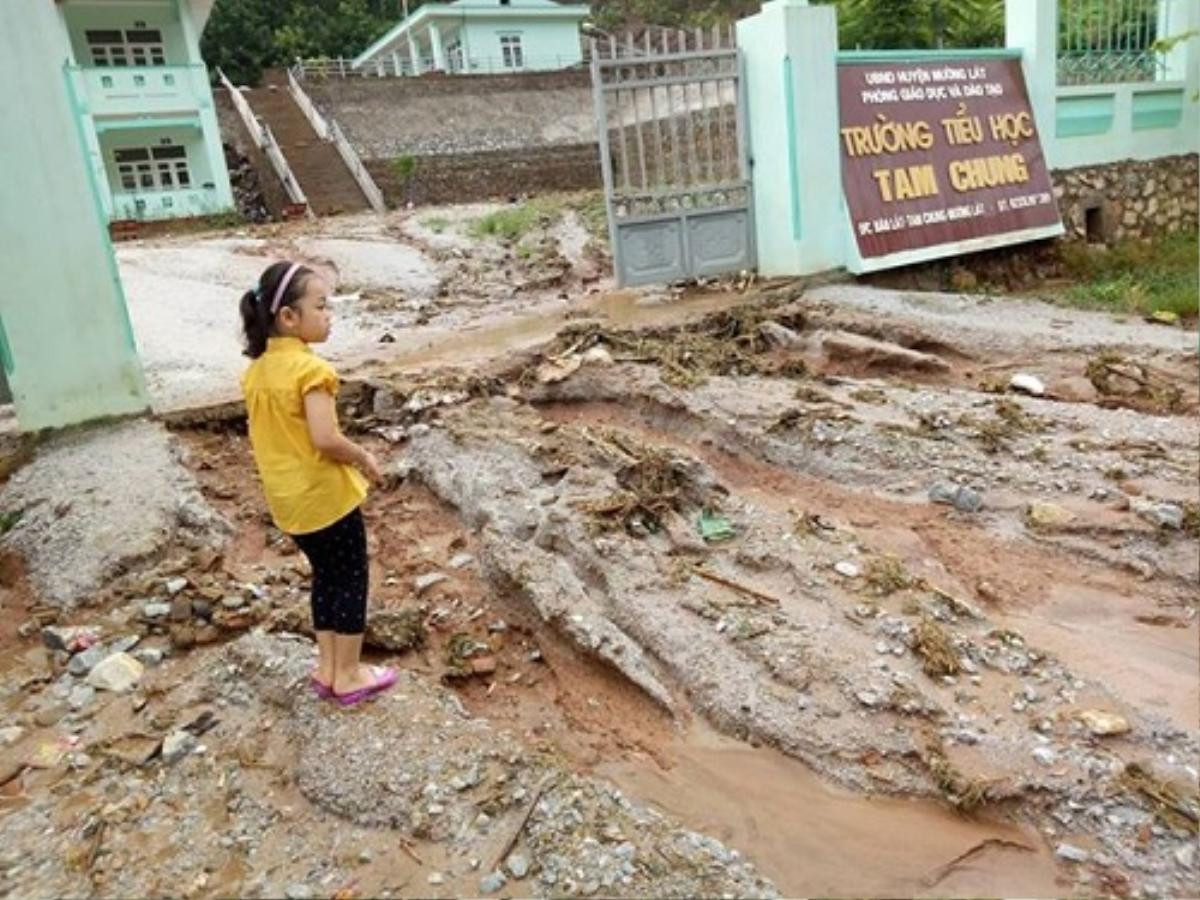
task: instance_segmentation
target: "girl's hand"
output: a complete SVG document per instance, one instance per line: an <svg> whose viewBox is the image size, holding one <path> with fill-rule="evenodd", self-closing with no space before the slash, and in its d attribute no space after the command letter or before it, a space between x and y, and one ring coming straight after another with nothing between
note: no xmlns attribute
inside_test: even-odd
<svg viewBox="0 0 1200 900"><path fill-rule="evenodd" d="M378 462L374 455L364 449L362 452L362 458L359 463L359 467L372 483L379 484L383 479L382 471Z"/></svg>

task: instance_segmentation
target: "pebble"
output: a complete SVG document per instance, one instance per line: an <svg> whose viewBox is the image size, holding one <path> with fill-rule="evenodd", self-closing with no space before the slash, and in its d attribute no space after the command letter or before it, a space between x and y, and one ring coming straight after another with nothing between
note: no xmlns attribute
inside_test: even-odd
<svg viewBox="0 0 1200 900"><path fill-rule="evenodd" d="M157 666L162 662L166 655L164 650L160 648L141 648L132 655L145 666Z"/></svg>
<svg viewBox="0 0 1200 900"><path fill-rule="evenodd" d="M419 595L436 585L448 580L448 576L442 573L430 573L417 577L414 581L414 587L417 594Z"/></svg>
<svg viewBox="0 0 1200 900"><path fill-rule="evenodd" d="M1078 717L1093 736L1107 736L1124 734L1130 730L1130 726L1127 720L1118 714L1096 709L1089 709L1079 712Z"/></svg>
<svg viewBox="0 0 1200 900"><path fill-rule="evenodd" d="M373 855L369 849L364 849L359 852L357 859L360 864L367 864L373 861Z"/></svg>
<svg viewBox="0 0 1200 900"><path fill-rule="evenodd" d="M186 597L181 596L173 599L170 605L170 610L169 617L171 622L185 622L190 620L194 612L195 605L198 603L207 603L207 601L195 600L190 600Z"/></svg>
<svg viewBox="0 0 1200 900"><path fill-rule="evenodd" d="M1053 750L1047 747L1037 747L1032 752L1033 758L1039 763L1044 766L1051 766L1057 761L1057 755Z"/></svg>
<svg viewBox="0 0 1200 900"><path fill-rule="evenodd" d="M0 746L8 746L14 744L22 738L26 732L26 729L20 726L8 726L10 727L0 728Z"/></svg>
<svg viewBox="0 0 1200 900"><path fill-rule="evenodd" d="M441 885L445 883L445 878L443 874L435 871L427 877L427 883L431 885Z"/></svg>
<svg viewBox="0 0 1200 900"><path fill-rule="evenodd" d="M453 557L449 563L450 567L456 570L460 570L472 564L476 560L472 554L462 553Z"/></svg>
<svg viewBox="0 0 1200 900"><path fill-rule="evenodd" d="M522 879L528 874L530 867L530 862L527 856L517 851L509 856L507 862L507 867L512 876L517 879Z"/></svg>
<svg viewBox="0 0 1200 900"><path fill-rule="evenodd" d="M929 488L928 495L931 502L953 506L959 511L971 513L978 512L982 507L983 501L980 493L968 487L946 482L937 482Z"/></svg>
<svg viewBox="0 0 1200 900"><path fill-rule="evenodd" d="M190 732L180 729L167 735L163 742L161 753L163 761L168 764L172 764L185 756L196 748L197 742L195 737Z"/></svg>
<svg viewBox="0 0 1200 900"><path fill-rule="evenodd" d="M170 615L172 608L171 604L163 602L148 602L143 606L142 611L144 616L149 619L160 619L165 618Z"/></svg>
<svg viewBox="0 0 1200 900"><path fill-rule="evenodd" d="M224 609L231 610L236 610L242 608L246 603L245 599L240 595L227 595L221 600L221 604Z"/></svg>
<svg viewBox="0 0 1200 900"><path fill-rule="evenodd" d="M55 725L67 714L68 710L65 704L56 703L43 708L34 713L33 719L35 724L41 727L49 727Z"/></svg>
<svg viewBox="0 0 1200 900"><path fill-rule="evenodd" d="M298 883L293 883L285 888L284 894L287 900L310 900L313 896L312 889L306 885Z"/></svg>
<svg viewBox="0 0 1200 900"><path fill-rule="evenodd" d="M1062 860L1079 863L1087 862L1090 858L1090 854L1087 851L1067 843L1060 843L1055 850L1055 855Z"/></svg>
<svg viewBox="0 0 1200 900"><path fill-rule="evenodd" d="M95 645L72 657L68 666L68 670L72 675L85 676L109 655L109 649L102 645Z"/></svg>
<svg viewBox="0 0 1200 900"><path fill-rule="evenodd" d="M856 693L856 697L861 704L868 707L873 707L880 701L876 693L869 691L861 691Z"/></svg>
<svg viewBox="0 0 1200 900"><path fill-rule="evenodd" d="M480 891L485 894L492 894L497 892L505 886L507 880L503 874L497 870L483 877L480 881Z"/></svg>
<svg viewBox="0 0 1200 900"><path fill-rule="evenodd" d="M1017 373L1012 376L1009 383L1011 389L1034 396L1040 397L1045 394L1045 385L1040 379L1033 375L1025 373Z"/></svg>
<svg viewBox="0 0 1200 900"><path fill-rule="evenodd" d="M169 595L173 597L177 595L187 588L188 584L188 579L181 577L177 577L171 579L166 582L166 589Z"/></svg>
<svg viewBox="0 0 1200 900"><path fill-rule="evenodd" d="M1149 519L1160 527L1175 530L1182 530L1184 523L1184 510L1179 506L1172 504L1160 504L1151 508L1148 512Z"/></svg>
<svg viewBox="0 0 1200 900"><path fill-rule="evenodd" d="M89 684L79 684L71 692L68 698L68 704L72 710L77 711L81 710L87 706L94 700L96 693L96 689Z"/></svg>
<svg viewBox="0 0 1200 900"><path fill-rule="evenodd" d="M87 677L87 682L95 688L115 692L128 691L140 680L144 672L144 667L140 662L125 652L119 652L108 656L93 668Z"/></svg>
<svg viewBox="0 0 1200 900"><path fill-rule="evenodd" d="M858 565L850 561L841 561L834 565L834 571L846 578L855 578L859 576L861 571Z"/></svg>
<svg viewBox="0 0 1200 900"><path fill-rule="evenodd" d="M1177 864L1181 867L1189 869L1195 865L1196 857L1196 845L1190 843L1175 850L1174 857Z"/></svg>

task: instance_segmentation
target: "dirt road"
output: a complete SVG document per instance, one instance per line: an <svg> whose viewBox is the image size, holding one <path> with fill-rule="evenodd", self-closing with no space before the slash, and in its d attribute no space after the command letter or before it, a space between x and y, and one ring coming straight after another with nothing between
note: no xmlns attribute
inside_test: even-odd
<svg viewBox="0 0 1200 900"><path fill-rule="evenodd" d="M5 890L15 895L451 896L465 894L573 896L1183 896L1195 879L1200 746L1196 577L1200 567L1196 331L1001 299L893 293L842 284L715 285L682 293L590 293L570 260L555 283L488 302L468 287L496 264L451 252L463 233L408 223L404 240L430 254L445 295L422 313L368 285L387 316L429 315L352 362L362 382L343 416L389 462L393 481L370 500L374 653L405 670L398 692L350 715L323 706L303 688L310 665L302 560L264 518L242 427L234 417L176 427L175 442L206 500L235 531L221 554L173 546L104 584L88 607L67 616L41 607L18 560L7 560L0 602L0 816ZM89 626L109 653L126 637L145 670L128 693L83 690L81 652L43 647L42 627ZM348 272L357 252L339 235L304 235ZM548 264L500 245L525 275Z"/></svg>

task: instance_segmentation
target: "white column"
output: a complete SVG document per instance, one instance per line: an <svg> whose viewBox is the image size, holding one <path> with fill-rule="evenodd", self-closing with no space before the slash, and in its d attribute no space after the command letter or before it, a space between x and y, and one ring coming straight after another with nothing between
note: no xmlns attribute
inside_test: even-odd
<svg viewBox="0 0 1200 900"><path fill-rule="evenodd" d="M431 41L434 70L446 72L447 68L440 29L436 21L430 21L429 30Z"/></svg>
<svg viewBox="0 0 1200 900"><path fill-rule="evenodd" d="M1158 19L1157 34L1159 39L1182 38L1165 54L1163 80L1174 81L1188 81L1190 68L1195 69L1196 61L1200 59L1200 35L1193 34L1189 37L1182 37L1200 27L1200 6L1191 0L1158 0Z"/></svg>
<svg viewBox="0 0 1200 900"><path fill-rule="evenodd" d="M744 55L747 128L754 158L752 175L759 270L765 276L801 275L841 267L846 261L848 229L842 209L837 82L837 27L833 5L810 5L804 0L777 0L765 3L760 14L737 22L737 43Z"/></svg>
<svg viewBox="0 0 1200 900"><path fill-rule="evenodd" d="M421 74L422 70L422 64L419 46L411 30L407 35L412 74L417 75Z"/></svg>
<svg viewBox="0 0 1200 900"><path fill-rule="evenodd" d="M399 50L393 50L391 55L393 68L393 74L398 77L403 74L402 59Z"/></svg>
<svg viewBox="0 0 1200 900"><path fill-rule="evenodd" d="M1006 0L1006 47L1021 49L1024 74L1030 99L1040 136L1051 167L1056 166L1054 148L1056 91L1057 85L1058 20L1057 15L1058 0Z"/></svg>

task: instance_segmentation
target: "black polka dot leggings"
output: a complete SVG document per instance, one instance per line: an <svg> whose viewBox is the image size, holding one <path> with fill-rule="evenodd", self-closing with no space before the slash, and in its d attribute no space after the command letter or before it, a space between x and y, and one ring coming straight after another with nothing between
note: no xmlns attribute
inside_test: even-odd
<svg viewBox="0 0 1200 900"><path fill-rule="evenodd" d="M368 590L368 560L365 525L361 510L357 508L344 518L317 532L293 536L297 544L308 559L313 570L311 598L312 617L315 631L333 631L341 635L358 635L365 631Z"/></svg>

